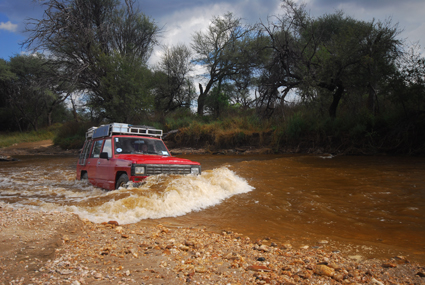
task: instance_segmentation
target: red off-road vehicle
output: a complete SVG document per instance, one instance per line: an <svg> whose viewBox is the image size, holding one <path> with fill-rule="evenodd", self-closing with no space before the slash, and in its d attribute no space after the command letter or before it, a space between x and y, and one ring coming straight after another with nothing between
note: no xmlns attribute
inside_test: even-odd
<svg viewBox="0 0 425 285"><path fill-rule="evenodd" d="M180 158L172 157L169 151L162 140L163 131L145 126L140 126L118 123L110 124L90 128L86 134L86 141L80 154L77 166L77 179L88 179L90 183L98 187L110 190L118 189L129 181L136 183L143 181L147 177L151 175L164 174L192 174L194 175L201 174L201 168L200 163Z"/></svg>

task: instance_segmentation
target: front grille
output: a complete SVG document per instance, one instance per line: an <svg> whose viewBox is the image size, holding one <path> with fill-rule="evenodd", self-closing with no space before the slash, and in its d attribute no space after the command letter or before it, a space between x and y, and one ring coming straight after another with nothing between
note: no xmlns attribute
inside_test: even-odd
<svg viewBox="0 0 425 285"><path fill-rule="evenodd" d="M150 165L146 165L146 173L147 175L168 174L183 174L183 175L191 173L191 169L190 165L166 165L156 164L152 164Z"/></svg>

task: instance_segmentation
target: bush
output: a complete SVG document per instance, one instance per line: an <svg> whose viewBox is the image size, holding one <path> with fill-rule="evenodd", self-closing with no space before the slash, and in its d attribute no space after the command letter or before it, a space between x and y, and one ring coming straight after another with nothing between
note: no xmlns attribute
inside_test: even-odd
<svg viewBox="0 0 425 285"><path fill-rule="evenodd" d="M88 129L96 124L89 122L78 122L72 121L66 123L62 125L53 141L55 145L59 146L63 149L78 149L82 147L84 143L85 139L85 135Z"/></svg>

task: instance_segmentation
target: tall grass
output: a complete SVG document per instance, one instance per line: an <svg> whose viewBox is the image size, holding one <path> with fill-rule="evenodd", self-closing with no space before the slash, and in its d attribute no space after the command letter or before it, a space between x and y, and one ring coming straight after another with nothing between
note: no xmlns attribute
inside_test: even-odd
<svg viewBox="0 0 425 285"><path fill-rule="evenodd" d="M223 148L229 148L243 146L261 146L265 144L267 140L264 137L264 133L270 132L271 128L270 123L266 120L261 120L254 114L240 114L229 117L223 117L214 121L209 122L205 122L201 120L194 120L187 122L187 126L181 127L179 132L174 138L175 143L180 146L187 146L204 147L216 149Z"/></svg>
<svg viewBox="0 0 425 285"><path fill-rule="evenodd" d="M18 143L27 142L33 142L51 139L55 138L55 135L60 127L60 124L56 124L52 126L38 131L24 132L0 133L0 147L7 147Z"/></svg>

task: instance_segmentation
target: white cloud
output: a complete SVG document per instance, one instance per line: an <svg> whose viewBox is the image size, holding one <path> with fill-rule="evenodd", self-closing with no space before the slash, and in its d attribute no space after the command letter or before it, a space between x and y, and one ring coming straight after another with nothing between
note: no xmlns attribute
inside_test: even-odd
<svg viewBox="0 0 425 285"><path fill-rule="evenodd" d="M11 32L16 32L17 30L18 25L16 24L14 24L9 21L5 23L4 22L0 22L0 30L5 30Z"/></svg>

